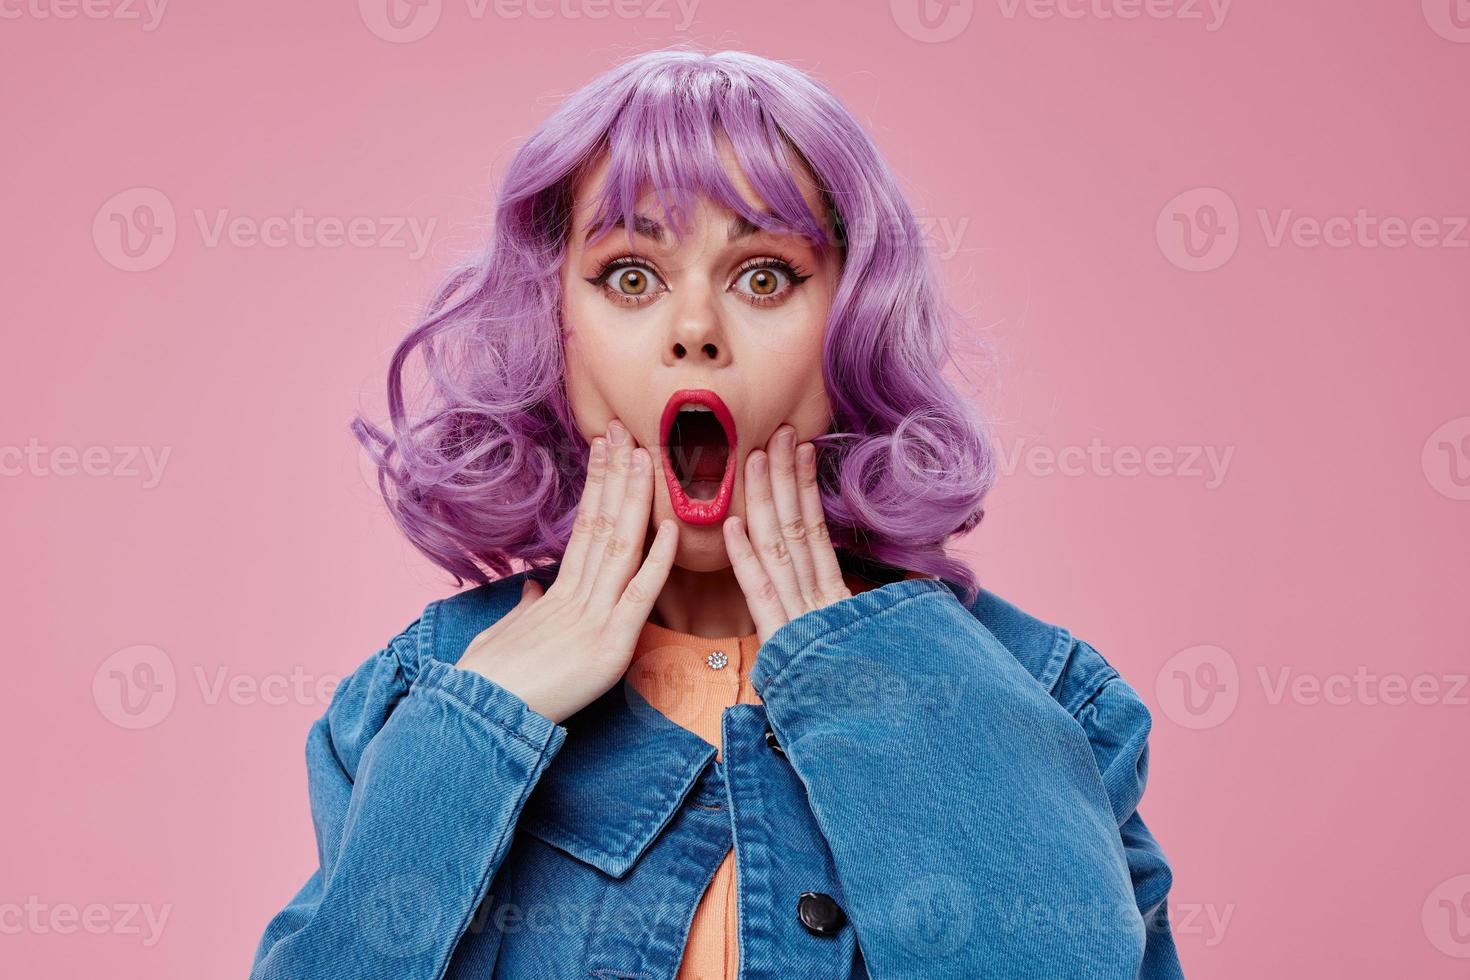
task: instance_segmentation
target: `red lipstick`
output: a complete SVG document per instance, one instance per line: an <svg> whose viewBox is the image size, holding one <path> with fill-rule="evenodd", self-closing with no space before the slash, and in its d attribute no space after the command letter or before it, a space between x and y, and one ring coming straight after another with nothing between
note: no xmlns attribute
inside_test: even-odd
<svg viewBox="0 0 1470 980"><path fill-rule="evenodd" d="M732 500L736 458L737 432L733 416L719 395L708 389L683 389L673 393L666 404L660 423L660 454L673 509L678 519L689 524L705 525L719 523L727 514ZM683 462L692 452L696 459L704 452L717 452L720 447L703 445L670 447L670 436L683 406L696 406L710 411L723 434L728 452L718 489L713 499L697 499L690 497L681 483L674 456L676 451Z"/></svg>

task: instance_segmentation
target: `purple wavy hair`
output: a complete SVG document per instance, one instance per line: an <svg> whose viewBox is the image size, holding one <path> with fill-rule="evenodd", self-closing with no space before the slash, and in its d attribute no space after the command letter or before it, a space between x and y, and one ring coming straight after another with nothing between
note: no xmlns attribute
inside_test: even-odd
<svg viewBox="0 0 1470 980"><path fill-rule="evenodd" d="M970 566L945 552L946 540L976 527L995 476L994 455L979 412L940 374L951 359L938 280L917 220L867 133L830 91L794 67L743 52L702 53L675 47L634 56L573 94L518 148L496 204L492 238L479 254L450 273L393 355L387 381L391 435L358 416L351 427L377 465L379 488L396 522L417 548L461 583L511 575L514 560L533 567L561 561L585 479L587 445L574 422L564 380L560 274L576 179L605 151L610 167L593 224L603 234L621 214L631 235L636 198L647 187L702 195L769 229L771 220L751 209L731 183L718 154L716 135L727 136L746 178L779 221L820 243L835 244L802 197L786 155L794 150L820 182L842 253L842 268L826 328L822 370L834 417L829 433L817 438L819 477L831 538L845 566L938 574L960 585L968 604L978 593ZM416 350L424 363L426 404L411 417L404 403L404 370ZM658 191L677 233L680 210Z"/></svg>

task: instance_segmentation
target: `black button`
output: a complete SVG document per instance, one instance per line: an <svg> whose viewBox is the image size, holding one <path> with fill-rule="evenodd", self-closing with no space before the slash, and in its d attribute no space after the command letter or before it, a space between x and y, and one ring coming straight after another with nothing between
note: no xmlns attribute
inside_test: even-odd
<svg viewBox="0 0 1470 980"><path fill-rule="evenodd" d="M765 741L769 748L784 756L784 751L779 744L772 730L767 729L764 734Z"/></svg>
<svg viewBox="0 0 1470 980"><path fill-rule="evenodd" d="M826 936L835 935L842 927L846 920L845 913L830 895L822 893L805 892L799 897L797 909L798 917L804 927L813 934Z"/></svg>

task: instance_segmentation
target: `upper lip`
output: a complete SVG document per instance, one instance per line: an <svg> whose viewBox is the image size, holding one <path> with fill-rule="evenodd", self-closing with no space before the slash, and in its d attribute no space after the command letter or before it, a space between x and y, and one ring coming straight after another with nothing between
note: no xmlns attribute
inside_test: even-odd
<svg viewBox="0 0 1470 980"><path fill-rule="evenodd" d="M718 394L708 389L681 389L673 393L667 401L661 420L660 429L661 446L667 447L669 435L675 418L681 406L688 404L701 405L710 408L722 427L732 452L737 444L737 432L732 413Z"/></svg>

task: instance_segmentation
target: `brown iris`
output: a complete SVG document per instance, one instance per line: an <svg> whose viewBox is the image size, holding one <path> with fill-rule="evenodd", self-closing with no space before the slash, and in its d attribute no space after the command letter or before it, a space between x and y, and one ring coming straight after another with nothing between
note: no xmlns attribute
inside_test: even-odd
<svg viewBox="0 0 1470 980"><path fill-rule="evenodd" d="M629 295L640 295L647 289L647 278L642 273L635 269L625 269L618 277L619 290Z"/></svg>
<svg viewBox="0 0 1470 980"><path fill-rule="evenodd" d="M752 275L750 281L752 291L760 295L769 295L775 292L778 285L778 280L775 274L768 270L757 270Z"/></svg>

